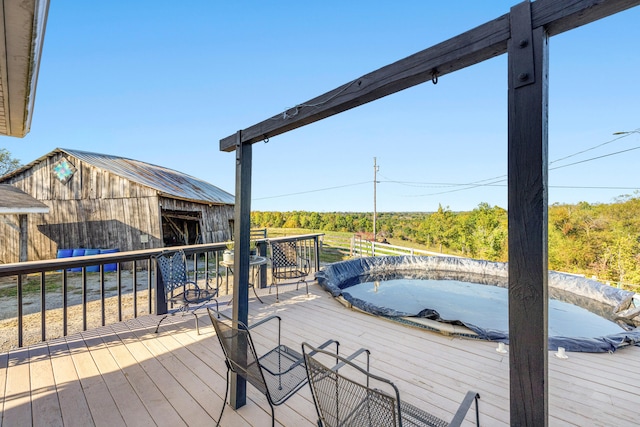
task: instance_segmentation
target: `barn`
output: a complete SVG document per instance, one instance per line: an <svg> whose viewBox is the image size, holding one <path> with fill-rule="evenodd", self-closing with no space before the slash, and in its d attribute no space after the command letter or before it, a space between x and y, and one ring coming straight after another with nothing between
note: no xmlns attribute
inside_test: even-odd
<svg viewBox="0 0 640 427"><path fill-rule="evenodd" d="M233 222L234 196L215 186L192 176L164 167L122 157L77 150L59 148L0 178L0 184L10 184L49 207L49 213L34 213L29 216L28 229L28 261L55 258L59 249L80 248L131 250L147 249L176 245L219 242L230 239L230 226ZM20 233L16 218L5 216L0 219L0 263L18 262L20 254Z"/></svg>

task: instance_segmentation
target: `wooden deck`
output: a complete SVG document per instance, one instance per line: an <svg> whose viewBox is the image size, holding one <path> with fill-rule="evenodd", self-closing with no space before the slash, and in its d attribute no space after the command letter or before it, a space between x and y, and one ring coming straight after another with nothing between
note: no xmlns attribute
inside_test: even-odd
<svg viewBox="0 0 640 427"><path fill-rule="evenodd" d="M0 354L0 389L3 393L1 426L107 426L134 425L187 426L214 425L221 407L225 389L225 367L222 354L209 321L204 312L200 317L201 335L196 335L193 316L168 318L157 335L153 333L158 317L148 316L25 348ZM255 320L276 313L283 318L283 335L288 345L299 347L301 342L319 343L331 338L340 340L342 354L364 346L371 350L372 370L395 380L405 399L448 420L468 389L480 392L481 424L485 426L509 425L508 356L496 352L494 343L450 337L413 328L350 310L336 302L316 285L311 285L309 297L292 287L281 287L280 302L263 291L265 304L250 298L250 317ZM637 426L640 400L640 347L629 347L612 354L569 353L565 361L549 355L550 426ZM265 398L249 386L247 405L236 412L227 406L222 421L223 426L270 426L270 410ZM308 386L284 405L276 408L277 423L283 426L315 426L315 413ZM269 327L253 338L260 342L269 341ZM230 314L230 306L223 307Z"/></svg>

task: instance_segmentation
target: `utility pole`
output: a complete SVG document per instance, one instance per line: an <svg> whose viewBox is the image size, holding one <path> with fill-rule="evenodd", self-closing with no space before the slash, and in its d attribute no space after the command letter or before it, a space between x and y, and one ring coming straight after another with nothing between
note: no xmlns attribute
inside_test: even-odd
<svg viewBox="0 0 640 427"><path fill-rule="evenodd" d="M379 169L376 162L376 157L374 157L374 175L373 186L374 190L373 201L373 240L375 243L376 239L376 222L377 218L376 203L376 191L377 177L377 173Z"/></svg>

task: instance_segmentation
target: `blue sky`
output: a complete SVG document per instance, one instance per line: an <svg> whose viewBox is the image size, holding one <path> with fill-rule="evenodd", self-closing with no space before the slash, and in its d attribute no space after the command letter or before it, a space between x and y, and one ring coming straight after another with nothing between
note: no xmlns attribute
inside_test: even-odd
<svg viewBox="0 0 640 427"><path fill-rule="evenodd" d="M0 144L25 164L58 147L118 155L169 167L205 180L234 193L235 155L219 151L219 140L376 69L445 40L508 12L517 0L482 2L472 0L383 2L375 1L272 2L252 1L115 1L103 2L51 2L31 131L24 139L3 138ZM373 158L378 162L377 211L434 211L440 204L453 210L470 210L483 202L507 208L506 181L497 182L507 174L507 55L440 78L436 87L430 82L254 145L252 210L373 211ZM640 129L640 53L640 6L550 39L550 100L549 111L550 203L607 203L639 187L640 132L618 138L612 133ZM463 186L485 180L492 186Z"/></svg>

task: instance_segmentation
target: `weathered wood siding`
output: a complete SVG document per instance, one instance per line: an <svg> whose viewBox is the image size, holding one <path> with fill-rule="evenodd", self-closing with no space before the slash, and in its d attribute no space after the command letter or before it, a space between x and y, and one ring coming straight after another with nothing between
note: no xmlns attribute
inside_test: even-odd
<svg viewBox="0 0 640 427"><path fill-rule="evenodd" d="M95 167L67 154L57 153L3 183L13 185L49 206L50 214L29 214L29 260L36 260L56 258L58 249L69 248L117 248L122 251L163 247L160 207L160 198L155 190ZM204 242L223 241L229 237L228 221L233 215L233 206L212 206L163 198L161 204L168 209L191 211L201 211ZM19 250L18 218L8 215L0 219L0 263L18 262ZM64 156L77 168L72 178L64 185L52 173L53 165ZM148 242L143 243L146 234Z"/></svg>

